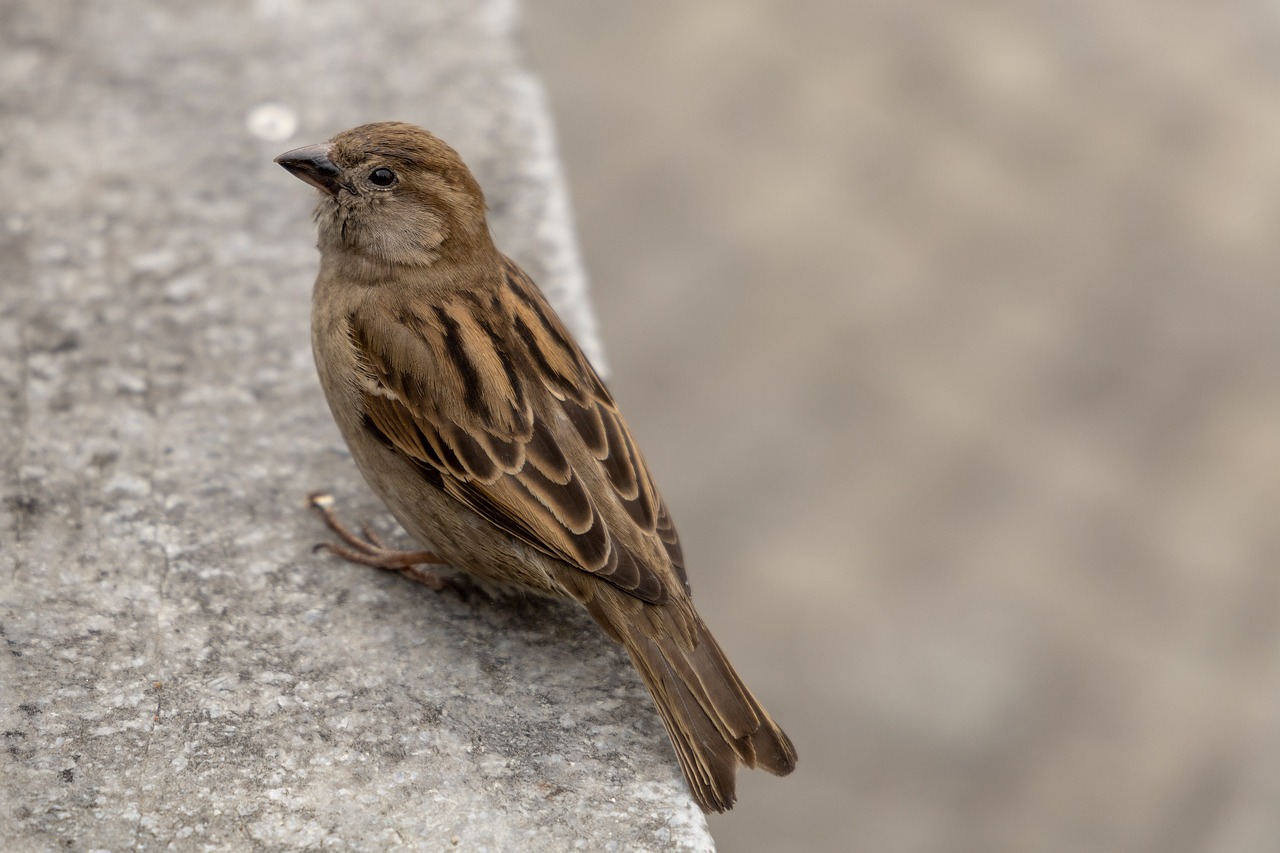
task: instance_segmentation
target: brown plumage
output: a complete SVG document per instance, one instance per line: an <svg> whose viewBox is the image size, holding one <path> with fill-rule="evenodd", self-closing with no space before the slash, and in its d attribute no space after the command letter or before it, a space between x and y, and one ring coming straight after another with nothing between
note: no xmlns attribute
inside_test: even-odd
<svg viewBox="0 0 1280 853"><path fill-rule="evenodd" d="M574 599L583 605L607 634L624 645L656 702L693 795L704 809L722 811L733 805L737 764L785 775L795 767L796 754L788 738L747 690L693 607L678 536L638 449L610 394L533 282L492 244L481 189L455 151L428 132L407 124L383 123L352 128L326 143L285 153L276 162L322 191L316 213L322 262L313 297L313 345L318 371L332 412L364 476L408 532L434 550L405 554L341 531L352 548L333 549L370 565L403 568L410 563L446 562L492 584Z"/></svg>

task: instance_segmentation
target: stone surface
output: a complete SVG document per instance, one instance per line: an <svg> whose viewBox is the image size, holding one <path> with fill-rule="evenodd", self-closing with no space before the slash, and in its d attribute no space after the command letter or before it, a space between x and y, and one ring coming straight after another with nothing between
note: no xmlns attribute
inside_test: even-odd
<svg viewBox="0 0 1280 853"><path fill-rule="evenodd" d="M535 274L598 358L541 93L515 50L516 8L508 2L391 2L368 8L336 2L22 2L0 10L0 365L0 687L0 818L8 850L708 850L706 821L687 796L663 730L624 656L576 609L544 601L465 601L310 551L326 533L302 502L308 490L331 488L348 518L391 522L360 480L325 409L308 352L309 291L317 263L306 189L270 161L275 154L364 121L397 117L431 127L461 150L488 191L498 240Z"/></svg>

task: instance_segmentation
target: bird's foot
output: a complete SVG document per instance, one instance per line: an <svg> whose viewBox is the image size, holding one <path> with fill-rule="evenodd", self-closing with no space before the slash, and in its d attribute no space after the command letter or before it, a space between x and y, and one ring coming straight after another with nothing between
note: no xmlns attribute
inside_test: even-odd
<svg viewBox="0 0 1280 853"><path fill-rule="evenodd" d="M398 572L436 591L450 588L463 595L461 588L452 580L425 569L420 566L446 564L445 560L430 551L408 551L389 548L369 525L362 525L360 534L356 534L339 520L334 510L334 499L330 493L316 492L308 495L308 505L318 511L325 523L346 545L329 542L320 543L315 546L316 551L327 551L352 562L376 568Z"/></svg>

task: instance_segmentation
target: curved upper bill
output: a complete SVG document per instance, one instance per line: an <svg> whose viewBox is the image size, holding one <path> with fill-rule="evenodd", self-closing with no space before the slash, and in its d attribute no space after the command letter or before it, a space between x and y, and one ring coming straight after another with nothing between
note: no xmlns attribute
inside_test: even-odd
<svg viewBox="0 0 1280 853"><path fill-rule="evenodd" d="M274 161L298 178L331 195L337 195L340 184L341 171L329 158L330 144L325 143L295 148L276 157Z"/></svg>

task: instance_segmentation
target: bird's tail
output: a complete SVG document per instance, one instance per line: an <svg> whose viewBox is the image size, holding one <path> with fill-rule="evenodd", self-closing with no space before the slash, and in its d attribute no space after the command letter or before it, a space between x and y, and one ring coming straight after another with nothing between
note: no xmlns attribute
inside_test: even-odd
<svg viewBox="0 0 1280 853"><path fill-rule="evenodd" d="M798 760L792 742L747 689L686 596L661 605L646 604L613 589L598 585L580 599L607 634L624 645L650 693L668 732L690 790L703 810L723 812L735 802L735 776L738 763L780 775L790 774Z"/></svg>

